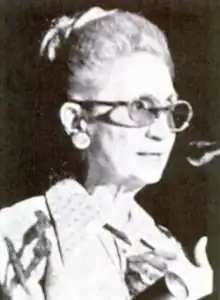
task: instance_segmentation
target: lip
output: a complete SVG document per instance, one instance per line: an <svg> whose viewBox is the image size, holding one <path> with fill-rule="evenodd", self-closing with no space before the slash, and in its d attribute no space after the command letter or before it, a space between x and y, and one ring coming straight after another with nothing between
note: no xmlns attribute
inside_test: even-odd
<svg viewBox="0 0 220 300"><path fill-rule="evenodd" d="M138 151L137 154L139 156L159 156L163 154L159 152L152 152Z"/></svg>

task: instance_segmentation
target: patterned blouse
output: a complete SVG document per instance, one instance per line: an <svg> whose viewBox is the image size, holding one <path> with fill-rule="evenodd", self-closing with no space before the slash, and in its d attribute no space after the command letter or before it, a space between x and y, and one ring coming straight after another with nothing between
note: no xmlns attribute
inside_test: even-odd
<svg viewBox="0 0 220 300"><path fill-rule="evenodd" d="M188 261L179 243L163 228L157 225L151 217L133 199L126 195L116 203L100 192L100 197L91 197L81 185L72 179L66 179L52 186L44 195L35 197L21 202L0 211L0 275L1 299L21 300L32 299L41 300L45 299L50 300L83 300L87 299L94 300L127 300L134 297L135 293L129 280L129 259L145 253L149 254L148 268L145 274L145 289L161 277L166 276L167 268L161 269L160 276L155 278L154 273L155 258L154 254L157 249L169 249L177 254L176 258L171 261L168 267L169 271L182 270L184 274L189 272L193 274L195 266ZM189 283L187 286L189 290L190 299L199 299L192 293L194 284ZM202 295L211 293L211 283L208 282L206 291Z"/></svg>

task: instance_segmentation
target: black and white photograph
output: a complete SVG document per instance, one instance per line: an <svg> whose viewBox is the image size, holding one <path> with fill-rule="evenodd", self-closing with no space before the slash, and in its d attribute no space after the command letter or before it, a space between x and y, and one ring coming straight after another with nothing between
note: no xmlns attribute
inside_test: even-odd
<svg viewBox="0 0 220 300"><path fill-rule="evenodd" d="M1 40L0 53L1 68L0 81L0 300L204 300L219 299L220 295L218 280L220 272L219 246L220 228L220 2L208 0L106 0L101 2L86 0L3 0L0 5Z"/></svg>

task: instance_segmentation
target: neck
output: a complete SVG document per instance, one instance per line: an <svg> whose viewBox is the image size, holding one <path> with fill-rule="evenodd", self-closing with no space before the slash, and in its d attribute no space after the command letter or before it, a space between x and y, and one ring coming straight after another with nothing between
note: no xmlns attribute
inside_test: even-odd
<svg viewBox="0 0 220 300"><path fill-rule="evenodd" d="M110 164L109 162L103 162L93 156L89 161L89 165L88 170L87 177L84 183L84 186L90 195L94 195L99 193L103 193L107 196L112 198L114 200L119 199L121 195L129 194L129 198L130 197L134 198L137 193L147 184L131 176L126 178L122 178Z"/></svg>
<svg viewBox="0 0 220 300"><path fill-rule="evenodd" d="M104 196L104 197L109 199L109 201L113 202L117 203L116 202L124 197L132 199L134 199L137 193L139 192L140 188L128 188L126 184L123 184L119 185L108 183L110 184L98 184L91 189L91 186L89 190L85 185L87 192L92 196L99 198Z"/></svg>

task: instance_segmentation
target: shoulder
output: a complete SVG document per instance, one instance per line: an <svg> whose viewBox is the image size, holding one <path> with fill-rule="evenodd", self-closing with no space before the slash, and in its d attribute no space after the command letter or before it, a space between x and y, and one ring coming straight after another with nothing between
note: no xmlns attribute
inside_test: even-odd
<svg viewBox="0 0 220 300"><path fill-rule="evenodd" d="M0 278L0 283L10 294L20 290L18 282L22 284L30 279L37 283L43 275L45 270L47 258L51 250L53 241L55 241L55 236L51 225L49 214L44 196L37 196L17 203L0 211L0 257L1 261Z"/></svg>
<svg viewBox="0 0 220 300"><path fill-rule="evenodd" d="M44 195L37 196L21 201L11 206L4 208L0 210L0 233L4 235L9 235L15 238L19 236L26 231L29 227L33 225L37 222L44 222L49 221L53 218L55 212L55 218L60 215L67 210L68 211L72 210L77 209L78 204L77 200L83 200L87 196L85 191L81 185L74 180L70 179L66 179L57 183L50 188Z"/></svg>
<svg viewBox="0 0 220 300"><path fill-rule="evenodd" d="M84 217L88 214L96 214L96 211L94 203L91 199L84 187L74 180L72 179L66 179L59 182L50 188L45 194L46 202L51 213L55 221L55 222L59 224L59 220L63 220L65 224L69 220L80 219Z"/></svg>
<svg viewBox="0 0 220 300"><path fill-rule="evenodd" d="M3 208L0 212L0 229L1 235L5 236L9 236L16 240L27 231L29 227L36 223L40 216L44 215L45 217L49 219L49 216L45 198L44 196L37 196L32 198L24 200L13 205L9 207Z"/></svg>
<svg viewBox="0 0 220 300"><path fill-rule="evenodd" d="M89 197L84 188L78 183L70 178L59 182L52 186L44 195L35 197L22 201L4 209L0 210L0 257L1 261L0 276L0 290L2 282L10 291L18 277L21 283L23 278L29 278L37 282L40 280L47 270L48 262L53 267L62 265L62 261L67 258L68 254L72 252L76 245L84 234L85 228L90 221L97 216L96 211L93 207Z"/></svg>

